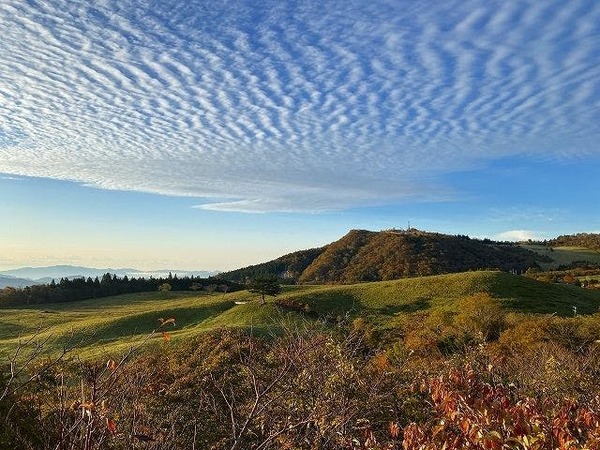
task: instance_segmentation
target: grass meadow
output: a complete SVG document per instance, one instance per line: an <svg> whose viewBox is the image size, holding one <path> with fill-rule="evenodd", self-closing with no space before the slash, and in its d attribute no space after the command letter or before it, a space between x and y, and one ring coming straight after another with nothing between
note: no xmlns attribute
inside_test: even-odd
<svg viewBox="0 0 600 450"><path fill-rule="evenodd" d="M569 265L575 262L587 261L591 263L600 264L600 253L599 251L583 247L549 247L541 245L523 245L523 247L544 256L551 258L553 262L540 262L538 263L543 270L554 270L561 266Z"/></svg>
<svg viewBox="0 0 600 450"><path fill-rule="evenodd" d="M140 449L211 448L217 450L250 448L345 449L393 449L534 448L543 449L600 448L600 313L600 292L566 284L549 283L494 270L351 285L288 286L262 306L259 295L249 293L167 292L138 293L85 301L0 310L0 359L5 369L0 380L0 449L48 450L55 449ZM62 356L62 348L73 349Z"/></svg>
<svg viewBox="0 0 600 450"><path fill-rule="evenodd" d="M174 342L187 339L199 333L224 327L248 329L257 334L276 333L277 324L283 319L300 323L307 320L323 322L324 326L330 326L323 318L363 318L383 329L393 328L412 314L437 311L456 312L458 300L482 291L499 300L503 308L518 313L572 316L575 306L578 314L596 313L600 305L600 292L582 289L574 286L539 282L528 278L492 271L473 272L351 285L287 286L277 298L282 301L289 300L304 306L315 314L309 316L279 308L271 297L266 305L260 305L257 295L244 291L225 294L188 292L140 293L77 302L2 309L0 323L0 356L6 361L23 342L41 343L47 351L58 352L65 348L74 347L78 355L85 358L95 357L114 358L128 349L140 345L162 345L164 339L161 331L167 331ZM175 318L175 325L159 329L159 318Z"/></svg>

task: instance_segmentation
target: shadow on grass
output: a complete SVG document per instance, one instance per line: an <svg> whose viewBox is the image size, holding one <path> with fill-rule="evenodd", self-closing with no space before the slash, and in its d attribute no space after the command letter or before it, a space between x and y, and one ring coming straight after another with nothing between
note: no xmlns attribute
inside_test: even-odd
<svg viewBox="0 0 600 450"><path fill-rule="evenodd" d="M121 339L126 341L132 338L137 338L148 335L154 330L170 332L197 325L220 314L234 306L234 301L191 307L185 307L150 311L119 318L104 324L84 330L76 336L64 336L57 340L57 344L66 345L74 342L80 342L82 346L94 344L101 342L109 342ZM175 318L175 325L167 325L159 329L159 318L168 319Z"/></svg>
<svg viewBox="0 0 600 450"><path fill-rule="evenodd" d="M10 338L19 336L26 333L30 332L30 328L22 325L13 323L0 321L0 337L6 338Z"/></svg>
<svg viewBox="0 0 600 450"><path fill-rule="evenodd" d="M353 295L342 292L326 292L313 293L302 298L302 302L308 304L312 310L316 311L319 315L336 314L345 314L349 312L358 312L362 310L363 306L356 299Z"/></svg>
<svg viewBox="0 0 600 450"><path fill-rule="evenodd" d="M541 314L554 314L565 317L571 317L576 314L592 314L599 311L600 301L597 299L591 299L573 292L568 295L559 296L553 295L531 298L533 297L522 297L506 299L502 302L506 307L517 312Z"/></svg>
<svg viewBox="0 0 600 450"><path fill-rule="evenodd" d="M427 297L420 297L406 304L401 304L387 305L377 311L381 314L388 315L395 315L399 313L413 313L422 310L429 309L431 306L431 298Z"/></svg>

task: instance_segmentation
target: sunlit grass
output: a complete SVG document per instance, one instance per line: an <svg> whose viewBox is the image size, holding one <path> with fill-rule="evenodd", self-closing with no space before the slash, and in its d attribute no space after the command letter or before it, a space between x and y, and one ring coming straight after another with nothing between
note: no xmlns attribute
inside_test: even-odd
<svg viewBox="0 0 600 450"><path fill-rule="evenodd" d="M19 308L3 309L0 321L0 356L6 358L14 352L20 343L33 336L39 341L47 340L48 349L59 352L63 347L75 346L77 354L84 357L117 354L141 343L162 345L162 330L167 331L172 338L168 346L202 332L221 327L240 327L260 334L277 333L277 322L284 320L299 322L319 319L296 312L285 311L276 306L272 298L264 305L260 305L257 295L244 291L226 294L181 292L128 294L102 299ZM299 286L286 287L279 296L307 306L321 317L364 317L384 328L392 327L402 317L419 311L432 310L456 311L458 300L478 292L486 292L498 299L506 309L521 312L572 315L574 305L579 314L596 313L600 304L600 292L582 289L574 286L545 283L522 277L494 271L482 271L351 285ZM158 329L160 318L176 318L175 325ZM153 330L157 330L156 334L148 339Z"/></svg>
<svg viewBox="0 0 600 450"><path fill-rule="evenodd" d="M593 263L600 263L600 252L583 247L553 247L553 248L541 245L523 245L523 247L550 258L554 261L552 262L539 262L540 267L545 270L552 270L557 268L562 265L568 265L576 262L587 261Z"/></svg>

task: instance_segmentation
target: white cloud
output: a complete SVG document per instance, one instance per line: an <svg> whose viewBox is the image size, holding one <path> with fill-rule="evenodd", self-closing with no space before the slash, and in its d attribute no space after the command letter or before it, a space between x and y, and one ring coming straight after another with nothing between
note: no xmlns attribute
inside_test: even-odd
<svg viewBox="0 0 600 450"><path fill-rule="evenodd" d="M202 199L202 208L241 211L315 211L381 203L409 197L440 198L444 190L432 181L439 175L509 155L531 155L558 158L598 154L600 95L600 4L584 0L535 2L457 1L407 8L403 2L375 3L338 1L326 2L213 2L194 0L184 2L104 0L93 4L82 0L47 0L34 3L5 0L0 7L0 109L0 173L72 180L107 189L124 189L220 200L210 204Z"/></svg>
<svg viewBox="0 0 600 450"><path fill-rule="evenodd" d="M545 239L540 234L534 231L528 230L510 230L497 234L495 237L495 239L503 241L519 241L536 240L540 240Z"/></svg>

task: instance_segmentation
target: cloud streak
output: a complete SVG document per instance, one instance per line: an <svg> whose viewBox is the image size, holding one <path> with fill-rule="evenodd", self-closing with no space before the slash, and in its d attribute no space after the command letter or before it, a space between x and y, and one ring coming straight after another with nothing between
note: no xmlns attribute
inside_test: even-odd
<svg viewBox="0 0 600 450"><path fill-rule="evenodd" d="M198 197L200 208L233 211L318 211L394 202L405 198L444 199L450 194L436 181L440 175L513 155L537 158L567 158L598 155L600 103L600 4L583 0L538 2L460 1L407 7L404 2L252 2L140 0L128 2L41 1L5 0L0 7L0 111L0 173L71 180L102 188Z"/></svg>

